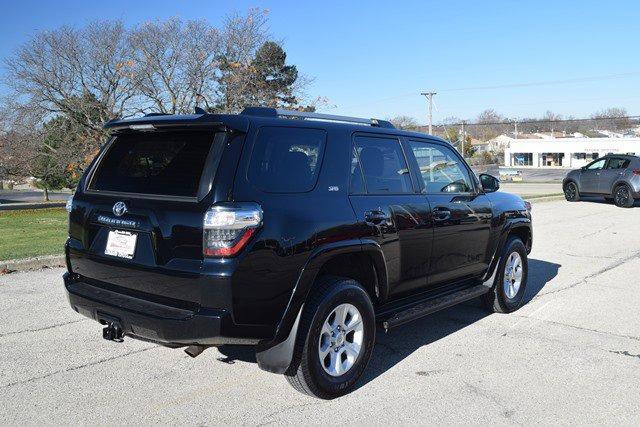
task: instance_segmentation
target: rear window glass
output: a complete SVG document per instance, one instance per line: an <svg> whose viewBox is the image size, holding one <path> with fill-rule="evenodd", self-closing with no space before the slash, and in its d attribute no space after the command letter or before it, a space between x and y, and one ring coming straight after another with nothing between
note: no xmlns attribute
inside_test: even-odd
<svg viewBox="0 0 640 427"><path fill-rule="evenodd" d="M630 162L630 160L621 158L611 158L608 164L607 165L607 169L623 169L627 168Z"/></svg>
<svg viewBox="0 0 640 427"><path fill-rule="evenodd" d="M351 186L352 192L357 193L364 188L368 194L386 194L409 193L413 192L409 171L398 139L359 136L355 138L354 153L358 157L361 168L352 168ZM361 181L364 180L364 187Z"/></svg>
<svg viewBox="0 0 640 427"><path fill-rule="evenodd" d="M91 190L161 195L193 197L197 196L201 178L208 158L217 165L223 148L222 133L209 132L167 132L126 134L117 137L99 164L90 186Z"/></svg>
<svg viewBox="0 0 640 427"><path fill-rule="evenodd" d="M263 127L259 131L252 153L248 173L248 178L253 185L265 192L282 193L298 193L310 191L315 185L320 168L326 136L325 131L317 129L301 128Z"/></svg>

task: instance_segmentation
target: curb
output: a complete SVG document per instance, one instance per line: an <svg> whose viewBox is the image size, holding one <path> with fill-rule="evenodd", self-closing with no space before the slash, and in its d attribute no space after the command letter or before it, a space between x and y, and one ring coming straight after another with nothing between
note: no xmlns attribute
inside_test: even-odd
<svg viewBox="0 0 640 427"><path fill-rule="evenodd" d="M550 196L535 198L527 199L523 199L528 201L532 204L547 202L563 200L565 199L565 195L557 195L555 196Z"/></svg>
<svg viewBox="0 0 640 427"><path fill-rule="evenodd" d="M22 259L17 259L0 261L0 274L21 271L28 271L46 268L61 267L65 265L65 255L50 255L48 256L44 256Z"/></svg>
<svg viewBox="0 0 640 427"><path fill-rule="evenodd" d="M52 208L65 207L66 202L50 202L46 203L10 203L0 204L0 211L7 210L22 210L39 209Z"/></svg>

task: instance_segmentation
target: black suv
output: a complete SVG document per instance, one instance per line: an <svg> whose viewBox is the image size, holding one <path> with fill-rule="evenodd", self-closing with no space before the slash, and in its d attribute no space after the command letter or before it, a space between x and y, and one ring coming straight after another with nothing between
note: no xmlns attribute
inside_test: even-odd
<svg viewBox="0 0 640 427"><path fill-rule="evenodd" d="M489 175L476 176L448 142L424 134L397 130L389 122L261 108L248 108L238 115L197 114L180 116L155 114L136 119L107 122L112 136L82 178L70 204L69 238L66 244L67 273L63 277L72 309L105 325L102 337L119 342L125 336L183 348L194 358L207 347L234 344L254 345L259 368L284 375L297 390L326 399L349 393L365 369L375 342L376 325L387 329L472 298L481 297L491 311L510 312L522 305L527 281L527 257L532 245L530 206L517 196L498 192L499 180Z"/></svg>

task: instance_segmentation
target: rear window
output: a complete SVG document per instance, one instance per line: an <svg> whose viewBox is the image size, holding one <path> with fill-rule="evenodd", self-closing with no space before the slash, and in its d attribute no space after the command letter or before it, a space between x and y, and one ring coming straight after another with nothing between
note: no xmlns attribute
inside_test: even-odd
<svg viewBox="0 0 640 427"><path fill-rule="evenodd" d="M186 197L197 197L203 171L208 163L216 170L223 147L224 134L213 132L185 132L136 133L117 136L101 161L93 177L89 188L92 190Z"/></svg>
<svg viewBox="0 0 640 427"><path fill-rule="evenodd" d="M325 131L317 129L304 128L262 127L258 133L251 157L248 173L248 179L256 187L266 192L281 193L299 193L311 191L316 183L321 164L326 136Z"/></svg>

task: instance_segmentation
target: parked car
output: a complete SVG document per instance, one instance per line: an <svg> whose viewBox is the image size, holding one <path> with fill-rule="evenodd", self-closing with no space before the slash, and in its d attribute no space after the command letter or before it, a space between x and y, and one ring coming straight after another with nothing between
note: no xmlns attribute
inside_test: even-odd
<svg viewBox="0 0 640 427"><path fill-rule="evenodd" d="M500 180L504 181L519 182L523 180L521 171L513 169L504 169L500 168Z"/></svg>
<svg viewBox="0 0 640 427"><path fill-rule="evenodd" d="M563 181L563 190L567 201L580 201L581 196L602 196L609 201L613 201L618 207L632 207L636 199L640 197L640 158L632 155L608 155L597 159L582 168L569 172Z"/></svg>
<svg viewBox="0 0 640 427"><path fill-rule="evenodd" d="M366 368L374 345L377 325L385 330L478 296L491 311L506 313L519 308L524 300L532 238L531 214L522 198L497 191L500 181L489 175L476 176L448 142L424 134L398 130L387 121L248 107L240 115L154 115L132 120L115 120L104 125L113 134L82 178L71 203L64 281L72 309L103 324L103 338L120 342L125 336L185 349L194 358L207 347L228 344L254 345L259 368L284 375L297 390L323 399L333 398L351 391Z"/></svg>

